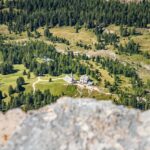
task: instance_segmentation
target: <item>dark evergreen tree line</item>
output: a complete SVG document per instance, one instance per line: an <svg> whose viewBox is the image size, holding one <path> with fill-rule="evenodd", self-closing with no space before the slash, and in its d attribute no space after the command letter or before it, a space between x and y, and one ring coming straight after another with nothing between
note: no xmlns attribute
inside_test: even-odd
<svg viewBox="0 0 150 150"><path fill-rule="evenodd" d="M119 38L116 34L112 33L106 33L105 31L105 34L102 30L101 32L95 32L96 34L98 43L95 44L95 48L98 50L104 49L102 50L106 49L106 46L110 44L110 45L114 45L116 48L118 41L119 43Z"/></svg>
<svg viewBox="0 0 150 150"><path fill-rule="evenodd" d="M137 95L128 93L122 92L119 97L120 101L118 104L118 101L114 100L115 103L120 105L121 103L121 105L130 106L134 108L140 109L142 110L146 110L150 109L150 96L145 99L146 98L138 97Z"/></svg>
<svg viewBox="0 0 150 150"><path fill-rule="evenodd" d="M5 62L7 63L4 63L0 64L0 74L5 75L9 74L14 72L13 65L10 65L12 64Z"/></svg>
<svg viewBox="0 0 150 150"><path fill-rule="evenodd" d="M136 35L140 33L137 33L135 27L127 29L129 28L125 27L124 28L121 24L120 29L120 34L122 37L126 37L132 35Z"/></svg>
<svg viewBox="0 0 150 150"><path fill-rule="evenodd" d="M5 44L1 45L1 47L0 51L1 51L3 56L4 62L8 61L9 62L12 64L24 64L26 68L27 68L31 71L29 72L34 72L37 76L40 75L49 74L55 76L56 76L60 75L64 73L66 74L75 73L79 75L82 75L87 73L88 71L88 75L89 75L96 79L99 79L99 75L94 73L94 70L91 70L86 66L80 63L81 58L86 59L88 58L85 56L81 56L75 57L73 53L71 52L67 53L69 54L64 54L64 55L57 52L53 46L49 46L47 45L43 42L28 42L30 43L26 43L26 45L19 45ZM44 58L45 56L51 60L50 62L39 63L37 60L37 58Z"/></svg>
<svg viewBox="0 0 150 150"><path fill-rule="evenodd" d="M64 25L69 26L73 26L77 25L79 26L84 25L88 28L93 28L99 26L102 22L106 25L111 24L124 24L130 26L146 27L150 22L150 3L146 0L138 3L134 2L130 3L123 3L119 1L113 0L109 1L101 0L60 0L10 0L12 1L6 0L7 1L2 0L0 4L0 24L4 23L8 25L10 31L15 31L16 33L20 33L28 27L30 31L34 31L36 29L41 26L47 25L51 27L57 25L62 26Z"/></svg>
<svg viewBox="0 0 150 150"><path fill-rule="evenodd" d="M59 43L63 43L67 45L70 45L70 42L64 38L62 38L55 36L50 32L48 27L46 27L46 29L44 31L44 36L50 40L55 43L55 42Z"/></svg>
<svg viewBox="0 0 150 150"><path fill-rule="evenodd" d="M31 92L27 94L23 92L21 92L16 96L11 96L11 99L9 103L7 105L3 100L2 102L0 98L0 111L4 111L4 112L10 109L17 108L21 108L25 111L31 110L33 109L37 109L46 105L49 104L56 102L56 100L57 100L59 96L53 96L50 92L49 90L44 90L46 91L42 92L38 90L39 91L36 91L33 95L33 92Z"/></svg>
<svg viewBox="0 0 150 150"><path fill-rule="evenodd" d="M118 50L119 52L124 53L130 54L130 55L134 54L138 54L142 51L140 51L140 47L139 44L136 43L132 40L131 40L124 46L121 44L119 45Z"/></svg>
<svg viewBox="0 0 150 150"><path fill-rule="evenodd" d="M117 60L107 59L106 57L106 59L101 57L97 57L95 61L98 63L100 63L104 69L106 68L109 72L110 74L119 75L123 75L127 77L136 77L138 76L135 69L128 64L126 65L122 64Z"/></svg>

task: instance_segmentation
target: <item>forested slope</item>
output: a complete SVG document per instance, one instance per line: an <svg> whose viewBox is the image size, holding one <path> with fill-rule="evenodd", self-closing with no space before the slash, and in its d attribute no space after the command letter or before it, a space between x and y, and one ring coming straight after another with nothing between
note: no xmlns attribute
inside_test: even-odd
<svg viewBox="0 0 150 150"><path fill-rule="evenodd" d="M150 20L150 1L126 3L119 1L109 0L111 1L99 0L15 0L1 0L0 3L0 75L0 110L4 111L16 107L21 107L26 111L31 109L35 109L55 101L59 97L65 95L79 97L89 96L99 99L112 99L118 104L122 104L145 110L150 108L150 81L149 74L150 68L149 38L150 32L149 28ZM86 90L81 94L78 86L74 85L69 85L64 82L59 83L52 82L54 78L71 74L72 73L75 75L78 81L81 76L86 74L99 90L97 93L90 93ZM36 88L43 91L37 91L36 97L32 91L35 80L39 76L46 77L47 84L38 84ZM47 97L51 97L53 101L49 101ZM45 97L42 102L40 97ZM70 89L66 93L64 89ZM54 91L57 87L56 92Z"/></svg>
<svg viewBox="0 0 150 150"><path fill-rule="evenodd" d="M81 25L85 24L88 28L92 28L102 23L107 24L115 23L116 24L134 25L140 27L146 27L149 22L150 24L150 2L145 1L138 3L134 2L130 3L122 3L118 1L110 0L112 1L98 0L60 0L21 0L10 0L12 1L6 0L7 1L2 0L0 4L0 24L4 23L8 25L10 30L18 31L21 32L26 29L34 30L40 26L46 25L53 26L57 25L61 26L66 25L70 25L72 26L77 24Z"/></svg>

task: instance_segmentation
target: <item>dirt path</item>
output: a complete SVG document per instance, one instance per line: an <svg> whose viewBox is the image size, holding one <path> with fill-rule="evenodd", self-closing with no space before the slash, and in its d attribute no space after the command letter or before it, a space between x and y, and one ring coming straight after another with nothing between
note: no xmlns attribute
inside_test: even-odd
<svg viewBox="0 0 150 150"><path fill-rule="evenodd" d="M38 77L37 80L38 81L36 81L32 84L33 92L34 94L36 90L36 84L38 84L40 82L49 82L49 80L44 80L40 78L42 77ZM58 78L56 79L52 79L52 81L60 80L64 78Z"/></svg>
<svg viewBox="0 0 150 150"><path fill-rule="evenodd" d="M83 89L79 87L77 87L77 90L81 98L83 92L82 91Z"/></svg>
<svg viewBox="0 0 150 150"><path fill-rule="evenodd" d="M107 95L111 95L111 93L106 93L101 90L96 86L92 86L84 85L78 83L74 85L77 85L77 90L80 96L82 96L83 92L83 90L84 88L88 90L88 95L90 96L93 91L97 91L97 92L106 94ZM32 84L33 92L34 94L36 90L36 84L38 84L40 82L49 82L49 80L44 80L40 78L42 77L38 77L37 80L38 81L36 81ZM52 81L55 81L63 79L64 78L55 78L53 79L52 77Z"/></svg>
<svg viewBox="0 0 150 150"><path fill-rule="evenodd" d="M37 81L36 81L32 84L33 92L34 94L36 90L36 89L35 85L39 83L40 81L44 81L40 79L42 78L38 77ZM45 82L48 82L48 80L45 80Z"/></svg>

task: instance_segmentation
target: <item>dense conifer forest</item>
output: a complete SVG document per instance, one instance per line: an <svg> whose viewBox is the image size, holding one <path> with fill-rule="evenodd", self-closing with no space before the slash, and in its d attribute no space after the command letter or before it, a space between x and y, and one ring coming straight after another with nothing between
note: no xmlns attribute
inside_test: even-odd
<svg viewBox="0 0 150 150"><path fill-rule="evenodd" d="M122 3L118 1L114 0L109 1L101 0L93 0L95 1L87 0L41 0L10 0L12 1L6 0L7 1L2 0L0 3L0 24L4 23L8 25L10 31L12 30L19 33L28 28L31 32L41 26L47 25L51 27L58 25L61 26L65 25L68 26L73 26L77 24L80 25L84 25L88 28L93 28L100 25L102 23L106 25L111 24L122 24L131 26L132 25L139 27L146 27L149 22L150 24L150 2L145 0L139 3Z"/></svg>

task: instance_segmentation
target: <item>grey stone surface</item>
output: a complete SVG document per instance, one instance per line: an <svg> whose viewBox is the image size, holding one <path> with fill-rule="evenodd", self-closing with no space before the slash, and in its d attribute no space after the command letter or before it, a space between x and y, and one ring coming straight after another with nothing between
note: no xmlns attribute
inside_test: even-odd
<svg viewBox="0 0 150 150"><path fill-rule="evenodd" d="M18 128L9 141L3 150L149 150L150 148L150 111L145 112L141 113L141 112L137 110L124 108L123 106L117 106L113 104L109 101L96 101L92 99L83 99L61 98L58 102L52 105L46 107L42 109L37 112L32 112L28 114L26 118Z"/></svg>
<svg viewBox="0 0 150 150"><path fill-rule="evenodd" d="M4 115L1 111L0 114L0 147L1 147L6 144L7 141L11 136L16 129L17 126L26 118L26 114L22 111L20 109L16 109L14 110L10 110L6 113Z"/></svg>

